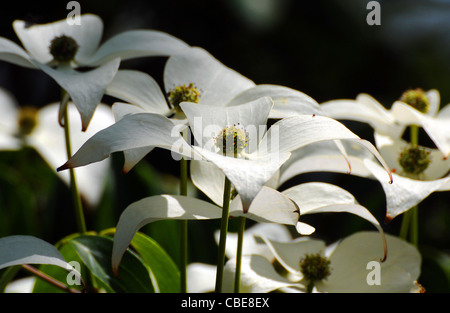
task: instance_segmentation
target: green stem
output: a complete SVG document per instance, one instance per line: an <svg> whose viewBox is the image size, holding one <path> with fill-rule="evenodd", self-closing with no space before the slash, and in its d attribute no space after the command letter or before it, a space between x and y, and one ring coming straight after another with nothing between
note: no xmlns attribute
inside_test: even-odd
<svg viewBox="0 0 450 313"><path fill-rule="evenodd" d="M244 234L246 221L246 217L242 216L239 219L238 239L237 246L236 260L235 279L234 292L239 294L240 290L240 286L241 268L242 260L243 240Z"/></svg>
<svg viewBox="0 0 450 313"><path fill-rule="evenodd" d="M411 145L416 146L418 145L419 133L419 127L416 125L411 125L410 128L410 141Z"/></svg>
<svg viewBox="0 0 450 313"><path fill-rule="evenodd" d="M418 206L416 205L403 214L403 216L400 233L400 238L407 240L417 247L418 245ZM417 147L419 139L419 127L416 125L410 125L410 144Z"/></svg>
<svg viewBox="0 0 450 313"><path fill-rule="evenodd" d="M411 226L410 241L414 246L418 247L418 207L417 205L410 209L411 215Z"/></svg>
<svg viewBox="0 0 450 313"><path fill-rule="evenodd" d="M79 232L83 234L87 232L84 214L82 204L81 197L78 188L74 169L70 167L69 171L70 175L70 187L75 210L75 214ZM69 97L66 94L64 90L63 93L61 106L64 110L64 127L66 146L67 157L69 160L72 156L72 152L70 133L70 129L68 111L68 107L67 102L69 101Z"/></svg>
<svg viewBox="0 0 450 313"><path fill-rule="evenodd" d="M187 290L187 274L188 252L188 220L181 220L180 223L180 274L181 292L186 294ZM187 197L188 166L188 162L184 157L180 161L180 194ZM185 129L182 134L185 139L187 138L187 132Z"/></svg>
<svg viewBox="0 0 450 313"><path fill-rule="evenodd" d="M223 198L222 216L221 223L220 236L218 252L217 271L216 275L216 279L215 292L219 293L222 291L223 273L225 258L226 240L228 227L229 213L229 207L231 195L231 182L225 177L225 182Z"/></svg>
<svg viewBox="0 0 450 313"><path fill-rule="evenodd" d="M312 281L310 281L307 286L306 291L306 293L312 293L313 291L314 286L314 282Z"/></svg>
<svg viewBox="0 0 450 313"><path fill-rule="evenodd" d="M408 236L409 227L411 223L410 224L411 218L411 214L410 216L409 211L408 211L403 214L402 219L401 227L399 237L405 240L407 240Z"/></svg>

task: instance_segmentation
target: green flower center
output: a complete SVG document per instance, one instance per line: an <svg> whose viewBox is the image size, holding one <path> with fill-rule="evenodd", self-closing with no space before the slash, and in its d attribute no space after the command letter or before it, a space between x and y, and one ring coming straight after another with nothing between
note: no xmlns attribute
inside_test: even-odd
<svg viewBox="0 0 450 313"><path fill-rule="evenodd" d="M428 112L429 108L429 100L426 94L422 89L418 88L416 89L412 89L407 91L403 93L400 99L400 101L404 102L408 104L416 109L421 112L424 113Z"/></svg>
<svg viewBox="0 0 450 313"><path fill-rule="evenodd" d="M423 148L416 146L412 146L404 149L401 153L398 160L405 173L409 174L418 175L422 174L426 170L429 165L431 161L430 152Z"/></svg>
<svg viewBox="0 0 450 313"><path fill-rule="evenodd" d="M52 40L49 49L51 54L57 62L68 62L73 60L77 52L79 47L76 41L72 38L68 36L62 35L63 36L56 37Z"/></svg>
<svg viewBox="0 0 450 313"><path fill-rule="evenodd" d="M27 135L31 134L34 128L36 127L37 123L37 114L38 110L36 108L32 107L23 107L19 110L18 121L19 135Z"/></svg>
<svg viewBox="0 0 450 313"><path fill-rule="evenodd" d="M235 125L227 127L222 130L215 139L215 144L224 155L231 155L231 153L235 157L246 148L248 143L248 139L245 130Z"/></svg>
<svg viewBox="0 0 450 313"><path fill-rule="evenodd" d="M299 263L301 271L305 278L311 282L323 280L327 278L331 273L330 263L331 263L329 259L323 256L319 253L314 254L306 254L304 258L301 259Z"/></svg>
<svg viewBox="0 0 450 313"><path fill-rule="evenodd" d="M171 105L178 111L180 110L180 103L185 102L191 102L198 103L200 100L200 91L195 87L193 83L190 83L190 84L186 86L186 85L176 87L171 90L168 94L168 98Z"/></svg>

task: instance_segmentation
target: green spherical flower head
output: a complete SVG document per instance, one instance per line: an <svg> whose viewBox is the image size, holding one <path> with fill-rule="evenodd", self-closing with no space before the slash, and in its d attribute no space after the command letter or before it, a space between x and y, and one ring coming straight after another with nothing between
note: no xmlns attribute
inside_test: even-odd
<svg viewBox="0 0 450 313"><path fill-rule="evenodd" d="M19 110L18 123L19 135L27 135L31 134L34 128L36 127L37 123L37 109L33 107L23 107Z"/></svg>
<svg viewBox="0 0 450 313"><path fill-rule="evenodd" d="M418 175L422 174L426 170L429 165L431 161L430 152L420 147L416 146L412 146L404 149L401 153L398 160L405 173L409 174Z"/></svg>
<svg viewBox="0 0 450 313"><path fill-rule="evenodd" d="M63 35L62 36L56 37L52 40L49 48L52 55L56 61L61 62L68 62L73 60L77 52L79 47L77 43L73 38Z"/></svg>
<svg viewBox="0 0 450 313"><path fill-rule="evenodd" d="M216 145L219 149L224 155L231 155L231 154L235 157L247 147L248 140L246 134L244 130L234 125L233 126L227 127L222 130L215 139L216 141Z"/></svg>
<svg viewBox="0 0 450 313"><path fill-rule="evenodd" d="M193 83L191 83L187 86L185 85L176 87L169 92L168 97L169 101L174 108L178 111L180 110L180 103L185 102L191 102L198 103L200 100L200 91L195 87Z"/></svg>
<svg viewBox="0 0 450 313"><path fill-rule="evenodd" d="M424 113L428 112L429 108L429 100L426 94L422 89L418 88L416 89L412 89L407 91L403 93L400 99L400 101L404 102L408 104L416 109L421 112Z"/></svg>
<svg viewBox="0 0 450 313"><path fill-rule="evenodd" d="M331 273L330 263L331 263L329 259L321 255L319 252L315 254L309 254L305 255L305 257L301 259L299 263L301 271L305 278L311 282L323 280L327 278Z"/></svg>

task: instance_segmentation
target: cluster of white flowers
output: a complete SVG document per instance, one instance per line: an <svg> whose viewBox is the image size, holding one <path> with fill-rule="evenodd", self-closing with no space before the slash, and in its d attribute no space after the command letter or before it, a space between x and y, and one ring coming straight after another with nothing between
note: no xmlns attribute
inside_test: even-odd
<svg viewBox="0 0 450 313"><path fill-rule="evenodd" d="M434 89L426 93L416 89L414 94L403 97L388 110L368 95L361 94L355 100L339 99L320 104L304 93L284 86L264 84L258 85L220 62L201 47L194 47L166 33L148 30L126 31L101 44L102 22L98 15L81 15L80 25L70 25L64 21L28 27L24 21L14 21L13 26L24 48L5 38L0 38L0 60L43 71L54 79L65 92L61 102L27 114L6 90L1 92L0 109L6 117L0 121L0 149L19 149L25 144L35 147L55 170L69 183L66 170L77 168L79 191L94 204L99 200L111 153L124 152L124 173L128 172L155 148L167 149L176 160L188 163L191 182L211 200L209 202L186 195L157 195L142 199L125 208L116 226L112 256L112 268L117 273L123 255L137 232L146 224L162 219L192 220L221 219L223 223L230 216L252 219L256 224L237 235L223 231L215 237L226 255L223 266L193 263L187 268L187 292L225 291L258 292L411 292L424 291L418 282L422 258L415 246L392 234L385 234L381 223L347 191L330 183L308 182L281 191L282 184L302 173L320 171L344 173L379 180L386 195L386 221L412 209L434 191L450 191L450 159L450 110L448 106L439 111L439 94ZM372 232L359 232L347 238L336 238L337 244L330 246L310 236L321 225L310 225L302 221L302 215L327 212L347 212L365 219L377 229ZM0 239L0 268L25 263L50 263L65 267L66 263L49 246L30 242L31 238L13 236ZM119 69L122 60L145 56L168 56L164 71L162 89L153 77L139 70ZM376 146L352 132L337 119L363 121L373 126ZM438 148L432 150L401 138L411 124L411 129L423 127ZM64 115L68 107L71 123L82 127L70 130L74 154L67 157L63 129L67 121ZM369 285L367 264L372 261L380 262L380 281ZM118 100L111 107L100 102L105 94ZM420 96L426 108L412 106ZM90 68L86 71L77 71L78 67ZM20 252L14 252L13 246L20 247ZM40 254L36 247L45 247Z"/></svg>

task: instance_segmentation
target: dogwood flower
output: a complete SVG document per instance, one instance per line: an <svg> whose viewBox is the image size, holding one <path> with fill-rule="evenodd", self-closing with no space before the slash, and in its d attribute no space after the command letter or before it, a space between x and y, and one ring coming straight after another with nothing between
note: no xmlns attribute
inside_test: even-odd
<svg viewBox="0 0 450 313"><path fill-rule="evenodd" d="M388 134L393 137L401 137L407 126L412 125L416 125L422 127L436 146L442 153L444 157L448 157L450 150L450 106L446 106L439 111L440 101L440 95L438 91L433 89L426 92L420 89L406 91L401 98L393 103L392 107L388 110L381 104L372 97L366 94L359 94L355 100L345 99L332 100L325 102L320 105L323 113L328 116L338 119L348 119L367 123L372 126L377 133ZM413 98L417 100L410 100Z"/></svg>
<svg viewBox="0 0 450 313"><path fill-rule="evenodd" d="M294 239L289 242L281 242L261 237L270 249L283 270L277 270L268 259L256 254L244 256L243 260L241 280L242 290L246 292L269 292L285 287L290 292L296 289L305 292L314 291L332 293L338 292L342 293L411 292L423 292L423 287L418 284L417 280L420 274L421 258L420 254L415 247L392 235L387 235L387 243L389 251L389 256L384 262L380 262L380 258L383 254L377 232L357 232L332 245L328 246L323 241L307 237ZM225 272L231 274L224 277L233 280L234 258L225 265ZM224 282L224 286L230 286L230 282Z"/></svg>
<svg viewBox="0 0 450 313"><path fill-rule="evenodd" d="M395 102L390 110L386 110L381 104L371 97L365 94L361 94L354 100L335 100L326 102L321 105L323 113L335 118L355 120L370 124L374 129L374 137L377 148L393 172L394 184L388 184L382 177L382 172L378 166L369 160L373 158L353 144L345 146L352 168L351 173L355 175L379 180L386 195L387 206L386 221L390 220L414 207L433 192L450 190L448 171L450 167L450 162L447 157L448 151L449 132L448 127L450 121L448 105L438 113L440 99L439 94L436 90L424 91L418 89L405 92L400 100ZM294 154L284 168L283 181L305 171L333 171L342 172L346 169L338 161L338 154L333 147L322 145L311 146L309 150ZM432 149L407 142L401 138L407 127L413 125L422 126L439 149ZM305 162L305 158L311 161L315 164Z"/></svg>
<svg viewBox="0 0 450 313"><path fill-rule="evenodd" d="M12 95L0 88L0 110L3 115L0 125L0 150L19 150L25 145L32 147L37 151L54 171L67 158L64 131L55 120L59 105L58 103L49 104L40 109L34 107L20 106ZM110 164L110 160L106 160L78 170L77 177L80 183L80 191L90 205L95 205L100 199ZM101 103L97 108L92 120L91 127L85 132L71 130L72 146L77 149L91 136L97 132L113 124L114 120L110 107ZM69 184L69 173L58 173L58 175L65 183ZM80 120L70 115L70 121L73 125L80 126ZM69 104L69 113L74 113L76 109L73 104Z"/></svg>
<svg viewBox="0 0 450 313"><path fill-rule="evenodd" d="M375 133L375 143L381 155L392 170L393 184L385 180L385 171L374 160L373 156L353 143L343 143L347 154L347 159L352 169L349 174L379 181L386 196L386 221L390 221L397 216L407 211L422 201L433 192L446 191L450 190L450 176L447 174L450 168L450 160L442 158L442 154L439 150L422 147L427 152L426 156L430 158L429 166L421 173L421 179L408 177L399 163L400 154L411 146L407 142L399 138ZM342 160L342 155L331 142L320 142L293 152L291 158L280 168L280 184L284 183L298 175L309 172L334 172L348 174L348 164Z"/></svg>
<svg viewBox="0 0 450 313"><path fill-rule="evenodd" d="M82 130L86 130L97 105L103 96L106 87L111 81L119 68L120 60L145 56L166 56L179 52L188 47L186 43L163 32L148 30L134 30L121 33L100 44L103 30L103 22L98 16L91 14L82 14L80 18L80 24L67 23L66 19L46 24L30 24L22 20L13 21L13 27L24 48L6 38L0 38L0 59L21 66L34 69L40 69L54 79L72 98L81 116L82 124ZM80 67L94 68L88 71L78 71ZM62 119L62 113L60 113L60 122Z"/></svg>
<svg viewBox="0 0 450 313"><path fill-rule="evenodd" d="M268 118L280 118L294 112L308 114L317 114L320 110L318 103L310 97L298 91L283 86L271 85L257 85L252 81L220 62L207 51L199 47L192 47L180 53L170 56L165 66L163 78L164 84L162 91L157 82L148 74L133 70L119 70L112 81L107 87L105 93L127 102L114 102L113 109L117 120L128 114L148 112L161 114L170 118L177 123L183 123L186 117L180 106L180 102L188 102L203 103L213 106L232 106L256 100L265 96L270 96L275 103ZM125 151L124 173L128 171L154 148L152 147Z"/></svg>
<svg viewBox="0 0 450 313"><path fill-rule="evenodd" d="M182 101L196 102L201 103L205 101L210 101L216 105L224 105L227 98L255 84L237 72L225 66L204 49L197 47L192 47L169 57L164 69L164 91L160 88L157 82L148 74L134 70L119 70L115 77L107 87L105 93L126 102L117 102L113 104L113 110L117 121L126 115L137 113L151 113L160 114L168 117L176 124L186 123L185 116L179 105ZM141 149L135 149L124 151L125 161L123 171L128 172L144 157L152 151L154 147L146 147Z"/></svg>
<svg viewBox="0 0 450 313"><path fill-rule="evenodd" d="M367 292L421 292L425 289L416 282L420 274L421 260L420 254L415 247L392 235L386 235L389 254L384 262L379 261L383 256L383 247L376 232L369 231L359 232L328 246L321 240L308 237L293 237L285 225L277 224L258 223L247 229L243 241L243 250L241 276L241 292L254 293L263 293L275 291L288 292L305 292L309 291L322 292ZM213 265L195 262L188 265L188 292L210 292L214 290L215 269ZM223 292L233 292L236 255L237 234L228 232L227 239L227 253L228 261L225 266L225 272L223 284ZM202 285L197 281L197 277L202 277Z"/></svg>
<svg viewBox="0 0 450 313"><path fill-rule="evenodd" d="M225 176L230 180L242 200L244 211L247 211L252 200L260 190L263 185L272 178L279 168L290 156L290 152L313 142L325 140L347 140L354 141L364 146L379 157L378 152L370 143L359 138L337 121L325 117L315 116L299 116L283 119L273 125L266 131L267 120L272 106L270 98L265 97L245 104L226 107L214 107L202 104L188 103L182 103L181 106L186 115L195 140L198 146L193 148L201 154L203 158L213 163L224 172ZM384 162L380 156L380 162Z"/></svg>
<svg viewBox="0 0 450 313"><path fill-rule="evenodd" d="M291 151L317 141L330 140L350 140L362 145L377 157L385 167L384 161L370 142L361 139L340 123L330 118L318 116L297 116L281 120L275 124L266 132L267 119L272 108L272 101L266 97L248 103L227 107L216 107L203 104L184 102L180 105L186 115L195 140L198 146L191 146L181 136L179 131L169 119L159 114L143 113L127 115L113 125L95 135L82 146L59 170L80 166L102 160L114 152L147 147L160 147L192 159L200 159L199 155L219 167L231 182L242 200L244 212L248 210L250 203L263 186L289 157Z"/></svg>

